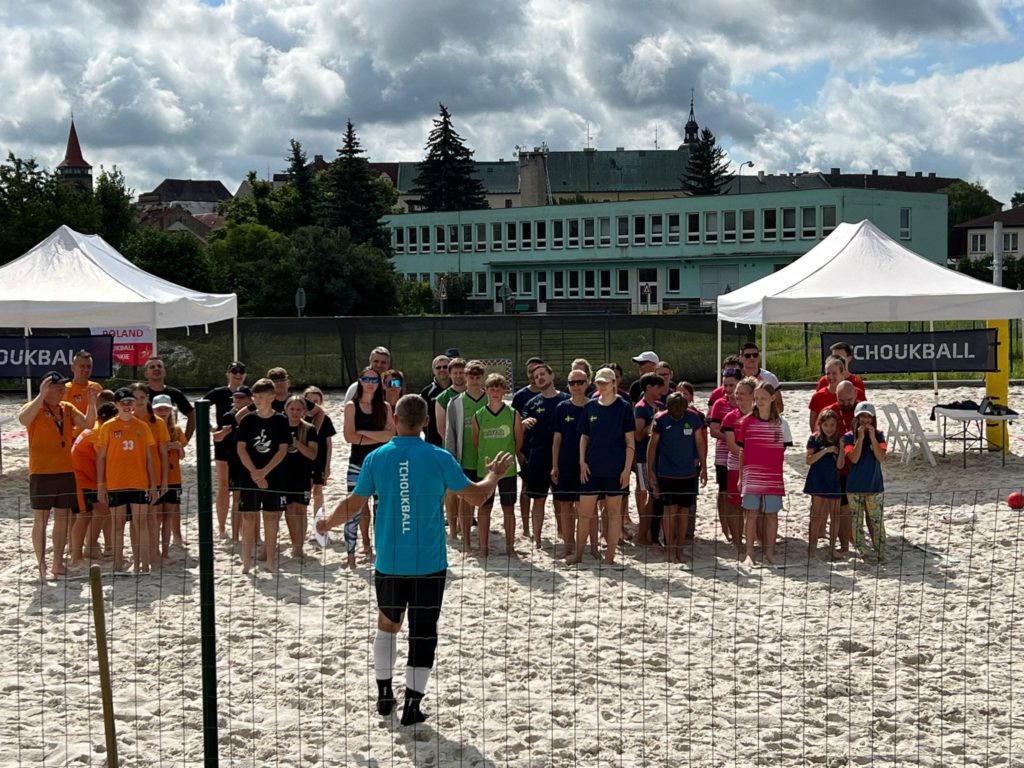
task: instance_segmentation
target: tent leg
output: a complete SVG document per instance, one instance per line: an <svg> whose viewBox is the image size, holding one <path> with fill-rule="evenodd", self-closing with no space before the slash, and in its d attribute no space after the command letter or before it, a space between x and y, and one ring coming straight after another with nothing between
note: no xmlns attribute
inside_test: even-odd
<svg viewBox="0 0 1024 768"><path fill-rule="evenodd" d="M30 401L33 399L32 388L32 378L26 370L26 401ZM29 327L24 327L24 335L26 339L31 335L31 331ZM26 348L28 346L26 341Z"/></svg>
<svg viewBox="0 0 1024 768"><path fill-rule="evenodd" d="M939 395L938 388L938 382L937 371L933 371L933 392L934 400L935 404L938 404L938 399ZM929 330L934 333L934 321L929 321Z"/></svg>
<svg viewBox="0 0 1024 768"><path fill-rule="evenodd" d="M237 361L239 358L238 331L238 320L237 315L232 318L233 342L233 355L232 359Z"/></svg>
<svg viewBox="0 0 1024 768"><path fill-rule="evenodd" d="M717 356L715 362L717 373L716 379L717 385L721 385L722 381L722 371L721 367L722 355L722 323L720 319L717 320Z"/></svg>
<svg viewBox="0 0 1024 768"><path fill-rule="evenodd" d="M766 368L767 346L767 324L763 324L761 330L761 337L760 354L761 352L760 363L762 368Z"/></svg>

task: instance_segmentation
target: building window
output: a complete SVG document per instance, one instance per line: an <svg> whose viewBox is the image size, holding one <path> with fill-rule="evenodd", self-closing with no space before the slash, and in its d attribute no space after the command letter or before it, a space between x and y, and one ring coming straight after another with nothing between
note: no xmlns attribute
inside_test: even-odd
<svg viewBox="0 0 1024 768"><path fill-rule="evenodd" d="M479 252L488 250L487 249L486 224L475 224L476 230L476 235L475 250Z"/></svg>
<svg viewBox="0 0 1024 768"><path fill-rule="evenodd" d="M570 219L568 222L568 248L579 248L579 219Z"/></svg>
<svg viewBox="0 0 1024 768"><path fill-rule="evenodd" d="M594 246L595 242L595 220L592 218L585 218L583 221L583 248L590 248Z"/></svg>
<svg viewBox="0 0 1024 768"><path fill-rule="evenodd" d="M605 297L609 297L611 294L611 270L600 270L599 275L599 286L600 296Z"/></svg>
<svg viewBox="0 0 1024 768"><path fill-rule="evenodd" d="M424 283L431 284L431 275L428 273L420 273L419 277L420 279L419 281Z"/></svg>
<svg viewBox="0 0 1024 768"><path fill-rule="evenodd" d="M792 240L796 238L796 208L782 208L782 240Z"/></svg>
<svg viewBox="0 0 1024 768"><path fill-rule="evenodd" d="M822 222L822 237L826 237L834 231L837 223L836 206L823 206L821 210Z"/></svg>
<svg viewBox="0 0 1024 768"><path fill-rule="evenodd" d="M435 250L438 252L443 252L446 250L445 246L447 238L446 237L446 228L442 225L438 225L434 227L435 241Z"/></svg>
<svg viewBox="0 0 1024 768"><path fill-rule="evenodd" d="M505 244L506 250L517 250L516 233L516 222L506 222L505 232L506 230L506 242Z"/></svg>
<svg viewBox="0 0 1024 768"><path fill-rule="evenodd" d="M607 247L611 245L610 222L610 217L602 217L598 219L598 234L599 238L598 243L600 247Z"/></svg>
<svg viewBox="0 0 1024 768"><path fill-rule="evenodd" d="M430 251L430 227L426 226L420 226L420 234L421 252L426 253Z"/></svg>
<svg viewBox="0 0 1024 768"><path fill-rule="evenodd" d="M660 214L652 214L650 222L651 226L651 230L650 239L651 245L662 245L664 241L664 216Z"/></svg>
<svg viewBox="0 0 1024 768"><path fill-rule="evenodd" d="M668 244L678 244L680 241L680 218L679 214L668 214Z"/></svg>
<svg viewBox="0 0 1024 768"><path fill-rule="evenodd" d="M448 252L457 252L459 249L459 229L458 225L448 225Z"/></svg>
<svg viewBox="0 0 1024 768"><path fill-rule="evenodd" d="M741 211L741 241L746 242L752 242L755 238L755 213L753 209Z"/></svg>
<svg viewBox="0 0 1024 768"><path fill-rule="evenodd" d="M462 239L462 252L468 252L473 250L473 226L468 224L462 227L463 236Z"/></svg>
<svg viewBox="0 0 1024 768"><path fill-rule="evenodd" d="M616 289L617 293L624 294L629 293L629 270L625 269L619 269L617 272L617 282Z"/></svg>
<svg viewBox="0 0 1024 768"><path fill-rule="evenodd" d="M718 243L718 212L714 211L707 211L704 215L704 242L709 243Z"/></svg>
<svg viewBox="0 0 1024 768"><path fill-rule="evenodd" d="M726 211L722 213L723 219L723 227L722 238L723 242L732 243L736 242L737 237L736 224L736 211Z"/></svg>
<svg viewBox="0 0 1024 768"><path fill-rule="evenodd" d="M502 250L502 228L500 223L492 223L491 228L491 250L496 251Z"/></svg>
<svg viewBox="0 0 1024 768"><path fill-rule="evenodd" d="M769 241L774 241L777 237L777 211L774 209L762 209L762 240Z"/></svg>
<svg viewBox="0 0 1024 768"><path fill-rule="evenodd" d="M525 250L532 248L532 223L528 221L520 222L520 238L521 248Z"/></svg>
<svg viewBox="0 0 1024 768"><path fill-rule="evenodd" d="M669 293L678 294L681 289L681 270L678 268L668 268L668 287L667 292Z"/></svg>
<svg viewBox="0 0 1024 768"><path fill-rule="evenodd" d="M1009 233L1005 232L1003 234L1003 251L1009 253L1014 253L1018 251L1018 232Z"/></svg>
<svg viewBox="0 0 1024 768"><path fill-rule="evenodd" d="M416 282L417 274L415 273L406 273L405 278L407 282Z"/></svg>
<svg viewBox="0 0 1024 768"><path fill-rule="evenodd" d="M987 233L977 233L971 235L971 253L985 253L987 250Z"/></svg>
<svg viewBox="0 0 1024 768"><path fill-rule="evenodd" d="M899 239L903 240L907 240L911 239L911 208L900 208Z"/></svg>
<svg viewBox="0 0 1024 768"><path fill-rule="evenodd" d="M647 244L646 233L646 217L642 215L633 216L633 244L636 246L643 246Z"/></svg>
<svg viewBox="0 0 1024 768"><path fill-rule="evenodd" d="M512 199L508 198L507 197L504 201L504 207L507 208L511 208L513 207L513 203Z"/></svg>
<svg viewBox="0 0 1024 768"><path fill-rule="evenodd" d="M405 229L400 227L394 230L394 234L395 238L394 242L395 252L401 254L405 252Z"/></svg>
<svg viewBox="0 0 1024 768"><path fill-rule="evenodd" d="M808 239L817 238L817 233L816 208L812 207L805 207L801 209L801 239Z"/></svg>
<svg viewBox="0 0 1024 768"><path fill-rule="evenodd" d="M414 254L418 252L418 240L417 235L418 231L416 227L411 227L407 229L408 243L408 251L410 254Z"/></svg>
<svg viewBox="0 0 1024 768"><path fill-rule="evenodd" d="M696 244L700 242L700 217L699 213L687 213L687 237L686 242L690 244Z"/></svg>
<svg viewBox="0 0 1024 768"><path fill-rule="evenodd" d="M620 246L628 246L629 242L629 221L627 216L619 216L617 219L617 244Z"/></svg>
<svg viewBox="0 0 1024 768"><path fill-rule="evenodd" d="M510 295L514 295L518 293L518 273L509 271L506 275L506 284L508 287Z"/></svg>
<svg viewBox="0 0 1024 768"><path fill-rule="evenodd" d="M487 272L477 272L475 275L475 284L476 288L475 293L478 295L487 295Z"/></svg>
<svg viewBox="0 0 1024 768"><path fill-rule="evenodd" d="M568 272L568 297L579 297L580 293L579 276L579 272L574 270Z"/></svg>
<svg viewBox="0 0 1024 768"><path fill-rule="evenodd" d="M595 297L595 274L594 270L584 270L584 297Z"/></svg>
<svg viewBox="0 0 1024 768"><path fill-rule="evenodd" d="M553 297L557 298L561 298L565 296L564 272L560 271L556 271L552 273L553 287Z"/></svg>
<svg viewBox="0 0 1024 768"><path fill-rule="evenodd" d="M536 243L536 248L541 249L545 249L547 246L546 231L547 222L543 220L535 221Z"/></svg>
<svg viewBox="0 0 1024 768"><path fill-rule="evenodd" d="M522 274L522 294L527 296L532 295L533 291L533 284L532 286L533 275L532 271L524 271Z"/></svg>
<svg viewBox="0 0 1024 768"><path fill-rule="evenodd" d="M561 249L564 243L564 220L554 220L552 223L553 231L552 244L552 248Z"/></svg>

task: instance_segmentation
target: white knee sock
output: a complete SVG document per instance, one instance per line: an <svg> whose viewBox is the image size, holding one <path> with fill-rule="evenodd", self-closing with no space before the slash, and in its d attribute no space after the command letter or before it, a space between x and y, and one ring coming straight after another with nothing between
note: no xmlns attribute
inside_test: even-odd
<svg viewBox="0 0 1024 768"><path fill-rule="evenodd" d="M394 663L397 651L397 634L386 632L378 628L374 639L373 648L374 661L376 680L390 680L393 674Z"/></svg>
<svg viewBox="0 0 1024 768"><path fill-rule="evenodd" d="M407 666L406 671L406 687L421 694L425 693L427 684L432 670L428 667L417 667Z"/></svg>

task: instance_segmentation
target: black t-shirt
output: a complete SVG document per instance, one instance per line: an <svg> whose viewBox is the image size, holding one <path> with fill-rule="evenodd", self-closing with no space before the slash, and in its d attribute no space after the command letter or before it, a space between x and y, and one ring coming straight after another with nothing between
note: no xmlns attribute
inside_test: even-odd
<svg viewBox="0 0 1024 768"><path fill-rule="evenodd" d="M437 446L443 446L444 441L437 429L435 409L434 404L437 396L446 389L440 386L436 381L432 381L430 385L421 391L421 395L427 403L428 423L424 431L426 441Z"/></svg>
<svg viewBox="0 0 1024 768"><path fill-rule="evenodd" d="M226 386L222 386L211 390L202 398L213 404L216 422L220 425L220 420L223 415L233 408L233 390Z"/></svg>
<svg viewBox="0 0 1024 768"><path fill-rule="evenodd" d="M237 452L237 442L236 437L237 425L236 421L237 411L233 408L223 414L217 417L217 428L219 430L227 426L230 430L220 443L227 455L227 459L229 466L234 467L240 466L240 462Z"/></svg>
<svg viewBox="0 0 1024 768"><path fill-rule="evenodd" d="M175 406L182 415L188 417L194 410L194 406L180 390L174 387L166 386L160 390L155 390L150 387L146 387L151 401L157 395L165 394L169 396Z"/></svg>
<svg viewBox="0 0 1024 768"><path fill-rule="evenodd" d="M287 426L290 435L289 450L280 466L280 472L276 471L272 474L280 474L284 491L306 491L311 488L312 476L315 460L308 459L291 443L291 439L298 439L301 424L293 426L289 422ZM311 426L307 426L305 442L319 444L317 430Z"/></svg>
<svg viewBox="0 0 1024 768"><path fill-rule="evenodd" d="M328 452L327 447L331 440L337 433L332 421L330 417L325 414L324 418L319 430L314 431L318 445L318 451L317 456L314 462L314 470L320 472L325 468L328 456Z"/></svg>
<svg viewBox="0 0 1024 768"><path fill-rule="evenodd" d="M239 445L244 445L251 462L257 470L267 466L276 454L280 445L289 445L291 441L291 432L286 416L276 413L264 419L255 412L245 417L234 431ZM280 464L268 478L271 490L283 490L280 486ZM250 487L257 487L243 465L241 469Z"/></svg>

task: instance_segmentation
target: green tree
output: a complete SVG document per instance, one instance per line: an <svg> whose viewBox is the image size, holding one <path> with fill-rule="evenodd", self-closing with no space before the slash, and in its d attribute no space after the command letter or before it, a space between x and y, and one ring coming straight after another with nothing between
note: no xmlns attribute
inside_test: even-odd
<svg viewBox="0 0 1024 768"><path fill-rule="evenodd" d="M1015 192L1011 198L1010 207L1011 209L1020 207L1024 205L1024 190L1020 190Z"/></svg>
<svg viewBox="0 0 1024 768"><path fill-rule="evenodd" d="M723 149L719 147L713 133L706 126L701 132L700 138L690 151L687 170L684 176L680 179L683 189L695 196L717 195L722 193L723 188L731 181L734 175L729 172L729 164Z"/></svg>
<svg viewBox="0 0 1024 768"><path fill-rule="evenodd" d="M5 263L19 256L48 235L49 216L45 192L47 173L39 167L34 159L22 159L9 152L6 162L0 165L0 263Z"/></svg>
<svg viewBox="0 0 1024 768"><path fill-rule="evenodd" d="M164 231L153 227L144 227L127 236L120 247L121 253L132 262L147 272L179 285L203 292L218 292L219 290L208 254L200 242L189 233Z"/></svg>
<svg viewBox="0 0 1024 768"><path fill-rule="evenodd" d="M137 225L136 209L132 201L134 190L128 188L124 175L115 165L109 172L102 168L95 188L95 196L99 211L101 233L105 240L119 250L129 236L135 232Z"/></svg>
<svg viewBox="0 0 1024 768"><path fill-rule="evenodd" d="M428 281L418 281L401 279L398 286L399 304L399 312L404 315L416 315L431 314L437 311L437 303L434 290Z"/></svg>
<svg viewBox="0 0 1024 768"><path fill-rule="evenodd" d="M417 165L418 174L413 183L414 187L410 194L419 195L417 205L425 211L447 211L472 210L488 208L483 185L474 175L475 165L472 159L473 151L466 147L463 139L455 130L452 124L450 114L444 104L440 104L440 118L434 120L426 145L426 158Z"/></svg>
<svg viewBox="0 0 1024 768"><path fill-rule="evenodd" d="M958 181L939 191L947 195L948 201L948 222L950 227L977 218L999 212L1001 208L1000 203L994 199L984 187L978 182Z"/></svg>
<svg viewBox="0 0 1024 768"><path fill-rule="evenodd" d="M211 236L207 252L220 291L237 293L240 314L277 316L290 314L300 274L291 256L288 238L261 224L232 224Z"/></svg>
<svg viewBox="0 0 1024 768"><path fill-rule="evenodd" d="M289 160L288 173L290 185L294 194L291 199L290 216L292 230L311 225L315 222L315 213L319 206L318 188L315 181L313 167L308 163L306 155L299 141L291 138L289 156L285 159Z"/></svg>
<svg viewBox="0 0 1024 768"><path fill-rule="evenodd" d="M382 217L390 211L380 193L380 186L376 181L354 129L352 122L348 120L342 146L324 177L320 222L324 227L348 229L352 243L359 244L366 243L377 248L386 254L390 254L390 236L386 227L382 225Z"/></svg>

